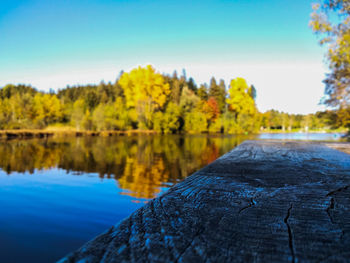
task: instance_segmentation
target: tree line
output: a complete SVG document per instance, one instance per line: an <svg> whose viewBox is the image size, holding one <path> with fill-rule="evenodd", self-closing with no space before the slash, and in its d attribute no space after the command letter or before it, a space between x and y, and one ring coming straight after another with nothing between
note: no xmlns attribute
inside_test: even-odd
<svg viewBox="0 0 350 263"><path fill-rule="evenodd" d="M212 76L209 85L203 84L198 86L192 78L187 78L185 72L180 77L175 71L172 75L160 74L151 66L135 68L129 72L122 72L114 83L106 83L102 82L98 85L86 85L67 87L57 91L43 92L26 85L6 85L0 89L0 129L41 129L49 127L71 127L77 130L92 130L96 131L111 130L151 130L163 133L230 133L234 134L249 133L255 133L261 130L268 130L275 129L288 130L304 128L313 129L339 128L347 125L340 116L350 115L349 111L345 111L342 115L334 111L320 112L308 115L292 115L272 110L261 114L256 107L256 88L252 85L248 85L244 78L233 78L227 87L223 80L218 81Z"/></svg>

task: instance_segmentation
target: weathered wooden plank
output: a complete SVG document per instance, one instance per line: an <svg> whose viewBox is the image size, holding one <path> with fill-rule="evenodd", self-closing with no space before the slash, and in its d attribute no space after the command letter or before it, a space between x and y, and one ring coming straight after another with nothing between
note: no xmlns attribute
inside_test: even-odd
<svg viewBox="0 0 350 263"><path fill-rule="evenodd" d="M175 186L158 198L154 199L120 223L62 260L62 262L287 262L350 262L350 159L348 154L318 144L302 142L247 141Z"/></svg>

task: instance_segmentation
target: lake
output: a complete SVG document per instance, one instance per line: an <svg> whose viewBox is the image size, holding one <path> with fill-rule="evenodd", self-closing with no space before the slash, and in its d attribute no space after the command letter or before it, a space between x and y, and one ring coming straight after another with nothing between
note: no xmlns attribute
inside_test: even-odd
<svg viewBox="0 0 350 263"><path fill-rule="evenodd" d="M299 134L266 134L245 136L223 135L189 135L185 136L173 135L165 136L149 135L110 137L77 137L0 141L0 206L2 210L0 216L0 248L1 262L54 262L67 254L129 215L134 211L175 184L230 150L247 139L288 139L334 141L341 139L340 134Z"/></svg>

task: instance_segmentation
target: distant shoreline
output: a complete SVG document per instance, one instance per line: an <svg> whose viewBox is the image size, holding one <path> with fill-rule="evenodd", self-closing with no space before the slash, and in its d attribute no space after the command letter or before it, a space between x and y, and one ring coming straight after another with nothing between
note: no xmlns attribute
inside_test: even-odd
<svg viewBox="0 0 350 263"><path fill-rule="evenodd" d="M307 131L299 130L288 131L278 130L271 130L269 131L260 131L259 134L289 134L300 133L304 134L308 133L313 134L317 134L334 133L341 133L345 134L347 132L344 130L325 130L327 131L321 130L312 130L305 132Z"/></svg>
<svg viewBox="0 0 350 263"><path fill-rule="evenodd" d="M142 134L147 135L160 134L159 132L151 130L136 130L116 131L112 130L104 131L88 131L71 129L65 130L56 129L52 130L48 129L44 130L34 129L20 129L16 130L0 130L0 139L22 139L37 138L60 137L90 137L98 136L102 137L117 136L126 136ZM303 131L290 131L275 130L271 131L262 131L258 134L266 134L279 133L283 134L302 133L308 133L312 134L317 133L344 133L344 131L338 131L340 130L332 131L311 131L313 130L307 132ZM208 134L215 134L213 133L205 133Z"/></svg>

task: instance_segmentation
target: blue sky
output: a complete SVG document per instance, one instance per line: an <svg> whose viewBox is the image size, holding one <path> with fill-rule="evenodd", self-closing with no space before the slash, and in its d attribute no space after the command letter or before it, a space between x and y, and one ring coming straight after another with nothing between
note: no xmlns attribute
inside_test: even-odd
<svg viewBox="0 0 350 263"><path fill-rule="evenodd" d="M62 88L68 85L114 81L121 70L129 70L138 65L152 64L160 72L172 73L174 69L180 72L185 68L188 76L194 77L198 84L209 81L210 77L223 78L227 83L234 77L245 77L250 84L254 84L258 92L257 104L261 112L271 108L296 113L308 113L324 108L317 105L323 93L324 87L322 80L326 71L323 61L324 50L318 45L316 37L308 27L312 1L302 0L272 0L172 1L126 1L59 0L53 1L1 1L0 5L0 86L10 83L22 83L31 84L41 90Z"/></svg>

